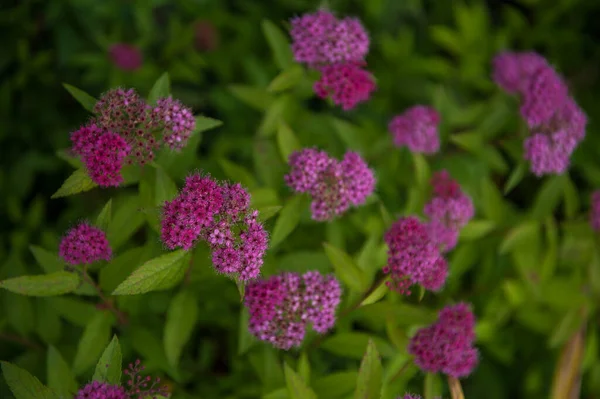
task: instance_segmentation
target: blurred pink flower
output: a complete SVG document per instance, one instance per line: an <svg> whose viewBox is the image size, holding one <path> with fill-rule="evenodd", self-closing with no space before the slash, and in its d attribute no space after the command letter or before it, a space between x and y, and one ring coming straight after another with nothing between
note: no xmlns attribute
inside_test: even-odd
<svg viewBox="0 0 600 399"><path fill-rule="evenodd" d="M108 51L109 56L114 65L120 69L126 71L134 71L138 69L142 66L143 58L142 54L138 47L129 44L121 43L116 43L111 45Z"/></svg>

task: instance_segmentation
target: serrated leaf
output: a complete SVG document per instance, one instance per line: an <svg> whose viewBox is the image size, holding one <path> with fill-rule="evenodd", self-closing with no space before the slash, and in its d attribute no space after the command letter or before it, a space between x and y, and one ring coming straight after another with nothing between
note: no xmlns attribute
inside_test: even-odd
<svg viewBox="0 0 600 399"><path fill-rule="evenodd" d="M77 170L70 175L65 181L62 185L50 198L53 199L64 197L88 191L98 186L92 181L85 170L83 168Z"/></svg>
<svg viewBox="0 0 600 399"><path fill-rule="evenodd" d="M60 399L60 397L52 390L44 385L35 377L25 370L5 361L0 361L3 376L16 399Z"/></svg>
<svg viewBox="0 0 600 399"><path fill-rule="evenodd" d="M171 301L167 314L167 318L164 331L164 347L167 358L171 367L176 368L183 349L185 345L190 338L195 324L197 320L199 308L196 297L189 291L185 290L177 294Z"/></svg>
<svg viewBox="0 0 600 399"><path fill-rule="evenodd" d="M40 247L32 245L30 245L30 249L34 257L38 263L44 270L46 273L50 273L64 270L65 264L59 256L54 253Z"/></svg>
<svg viewBox="0 0 600 399"><path fill-rule="evenodd" d="M188 252L182 249L160 256L148 261L137 269L124 281L115 289L112 295L134 295L162 289L168 288L180 280L187 265L184 261L187 257Z"/></svg>
<svg viewBox="0 0 600 399"><path fill-rule="evenodd" d="M173 199L177 194L177 186L165 171L162 167L157 167L156 170L155 193L155 199L154 203L157 207L163 205L165 201L169 201Z"/></svg>
<svg viewBox="0 0 600 399"><path fill-rule="evenodd" d="M250 190L257 186L256 180L252 174L245 168L223 158L219 160L219 164L222 169L227 177L227 178L236 182L240 182L244 186Z"/></svg>
<svg viewBox="0 0 600 399"><path fill-rule="evenodd" d="M381 394L382 382L382 369L381 360L373 340L369 340L366 351L361 363L357 380L357 384L354 396L354 399L362 399L379 398Z"/></svg>
<svg viewBox="0 0 600 399"><path fill-rule="evenodd" d="M284 161L287 163L290 155L301 148L301 146L297 138L294 133L288 125L282 122L279 126L277 133L277 141L280 153Z"/></svg>
<svg viewBox="0 0 600 399"><path fill-rule="evenodd" d="M109 341L110 337L110 332L112 321L112 315L108 313L102 312L96 314L87 324L79 341L76 354L73 365L73 370L76 375L80 375L84 373L95 364Z"/></svg>
<svg viewBox="0 0 600 399"><path fill-rule="evenodd" d="M382 283L378 285L376 289L371 292L361 303L360 306L364 306L372 304L377 302L385 296L389 292L389 288L386 283L390 278L386 278Z"/></svg>
<svg viewBox="0 0 600 399"><path fill-rule="evenodd" d="M523 179L527 171L527 167L526 163L522 162L514 169L506 183L503 190L504 195L506 195L512 191Z"/></svg>
<svg viewBox="0 0 600 399"><path fill-rule="evenodd" d="M103 208L98 216L96 220L96 226L102 230L105 231L107 230L111 220L112 214L112 199L109 199L109 200Z"/></svg>
<svg viewBox="0 0 600 399"><path fill-rule="evenodd" d="M196 133L201 132L207 131L223 125L223 121L200 115L195 117L196 126L194 130Z"/></svg>
<svg viewBox="0 0 600 399"><path fill-rule="evenodd" d="M469 241L476 240L486 235L494 229L496 225L493 221L485 220L472 220L460 230L460 241Z"/></svg>
<svg viewBox="0 0 600 399"><path fill-rule="evenodd" d="M23 276L0 281L0 287L12 292L23 295L34 296L51 296L60 295L74 291L78 286L80 282L79 277L74 273L63 271L40 275L27 276Z"/></svg>
<svg viewBox="0 0 600 399"><path fill-rule="evenodd" d="M282 69L286 69L293 64L293 56L290 44L285 34L271 21L264 19L261 24L263 32L273 53L276 64Z"/></svg>
<svg viewBox="0 0 600 399"><path fill-rule="evenodd" d="M346 252L327 243L323 244L327 256L331 262L334 268L336 276L351 289L357 292L364 292L367 288L368 281L362 269L360 269L356 263Z"/></svg>
<svg viewBox="0 0 600 399"><path fill-rule="evenodd" d="M118 338L115 334L111 341L105 349L96 365L95 371L93 377L94 381L106 382L115 385L119 385L120 383L122 371L122 353Z"/></svg>
<svg viewBox="0 0 600 399"><path fill-rule="evenodd" d="M264 222L269 219L276 215L283 207L281 206L265 206L267 207L260 208L258 209L259 215L259 219L263 222Z"/></svg>
<svg viewBox="0 0 600 399"><path fill-rule="evenodd" d="M147 99L149 104L154 105L159 98L168 97L170 94L170 80L169 75L166 71L156 81L151 89Z"/></svg>
<svg viewBox="0 0 600 399"><path fill-rule="evenodd" d="M287 69L283 71L272 80L267 89L270 92L276 93L295 87L302 79L304 74L304 70L301 66L296 64Z"/></svg>
<svg viewBox="0 0 600 399"><path fill-rule="evenodd" d="M77 392L78 386L76 379L69 366L60 353L54 346L49 346L47 354L47 381L49 388L53 389L58 394L63 397L72 397Z"/></svg>
<svg viewBox="0 0 600 399"><path fill-rule="evenodd" d="M317 399L316 395L308 386L297 373L292 370L286 363L284 366L284 371L287 389L291 399Z"/></svg>
<svg viewBox="0 0 600 399"><path fill-rule="evenodd" d="M87 93L80 89L66 83L63 83L63 87L89 112L93 112L97 99L96 99Z"/></svg>
<svg viewBox="0 0 600 399"><path fill-rule="evenodd" d="M301 196L294 196L287 201L281 210L274 227L271 239L271 248L272 248L279 244L296 228L300 220L300 216L302 212L302 208L303 202Z"/></svg>

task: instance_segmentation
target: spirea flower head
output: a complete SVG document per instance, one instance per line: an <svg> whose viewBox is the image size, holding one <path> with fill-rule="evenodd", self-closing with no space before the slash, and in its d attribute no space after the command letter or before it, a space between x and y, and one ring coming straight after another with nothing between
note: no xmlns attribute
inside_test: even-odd
<svg viewBox="0 0 600 399"><path fill-rule="evenodd" d="M359 61L363 61L369 49L369 36L358 19L349 17L339 20L332 14L324 9L311 14L306 14L300 17L292 18L291 23L292 49L296 61L314 67L321 65Z"/></svg>
<svg viewBox="0 0 600 399"><path fill-rule="evenodd" d="M84 163L91 179L97 184L102 187L117 187L124 181L121 172L125 159L131 150L130 146L122 137L117 134L109 132L101 135L89 150L86 156L82 157Z"/></svg>
<svg viewBox="0 0 600 399"><path fill-rule="evenodd" d="M496 55L493 60L493 79L499 87L509 93L524 93L529 86L532 77L536 71L543 67L547 66L548 64L545 58L534 52L515 52L505 51Z"/></svg>
<svg viewBox="0 0 600 399"><path fill-rule="evenodd" d="M105 133L105 130L94 123L90 123L71 133L70 138L72 145L71 151L75 155L85 158L94 147L98 138Z"/></svg>
<svg viewBox="0 0 600 399"><path fill-rule="evenodd" d="M592 227L595 231L600 231L600 190L596 190L591 196L591 204L590 219L590 223Z"/></svg>
<svg viewBox="0 0 600 399"><path fill-rule="evenodd" d="M368 196L373 193L375 186L375 178L373 172L359 154L352 152L347 152L341 162L332 158L325 152L310 148L292 153L289 159L290 171L284 178L290 188L299 193L309 193L312 198L311 206L312 218L318 221L329 220L344 213L352 206L358 206L363 204Z"/></svg>
<svg viewBox="0 0 600 399"><path fill-rule="evenodd" d="M309 323L317 333L323 334L332 328L335 323L335 312L340 302L341 292L340 284L333 275L323 276L318 272L310 271L301 276L296 273L287 272L273 276L266 280L258 280L250 283L246 289L244 301L250 315L249 326L249 331L260 340L271 343L276 348L287 350L301 345Z"/></svg>
<svg viewBox="0 0 600 399"><path fill-rule="evenodd" d="M186 146L188 140L196 125L195 119L190 109L184 106L180 101L176 100L170 96L166 98L157 99L157 105L153 108L152 113L153 119L158 120L162 124L163 132L162 140L170 149L179 150Z"/></svg>
<svg viewBox="0 0 600 399"><path fill-rule="evenodd" d="M75 399L129 399L129 396L126 390L122 387L117 385L112 385L104 382L94 381L89 383L79 390L76 394Z"/></svg>
<svg viewBox="0 0 600 399"><path fill-rule="evenodd" d="M144 377L139 374L145 369L138 358L134 363L130 363L127 369L122 372L127 376L127 380L126 384L128 388L127 393L131 399L135 398L140 399L155 398L160 396L164 397L168 397L169 393L166 386L160 386L160 378L153 379L149 376Z"/></svg>
<svg viewBox="0 0 600 399"><path fill-rule="evenodd" d="M478 363L478 351L473 345L475 337L474 330L475 318L469 306L463 302L455 305L445 307L439 314L438 320L433 324L419 330L411 340L408 347L408 352L415 357L415 364L424 371L433 373L442 372L456 378L461 378L470 374Z"/></svg>
<svg viewBox="0 0 600 399"><path fill-rule="evenodd" d="M357 106L358 103L366 101L370 98L371 93L376 89L376 85L369 72L361 68L367 64L361 62L349 62L324 65L319 68L321 74L320 78L314 85L314 91L318 97L325 99L330 98L337 105L341 106L343 110L350 110Z"/></svg>
<svg viewBox="0 0 600 399"><path fill-rule="evenodd" d="M562 78L549 66L545 66L540 68L532 77L526 91L523 94L523 100L521 108L521 113L531 129L549 120L559 110L563 107L568 98L568 89Z"/></svg>
<svg viewBox="0 0 600 399"><path fill-rule="evenodd" d="M126 71L134 71L138 69L142 66L142 54L138 47L129 44L121 43L118 43L111 45L108 51L110 58L114 65L120 69Z"/></svg>
<svg viewBox="0 0 600 399"><path fill-rule="evenodd" d="M433 154L439 152L440 144L438 129L440 118L438 112L429 106L418 105L410 108L403 113L394 117L389 124L389 130L392 134L394 143L397 147L407 146L411 151L416 153Z"/></svg>
<svg viewBox="0 0 600 399"><path fill-rule="evenodd" d="M439 290L443 286L447 273L447 265L435 243L431 239L426 225L413 216L401 218L395 222L385 234L384 239L388 247L388 263L383 269L384 273L389 274L391 279L387 286L401 293L410 294L409 287L414 284L420 284L426 289L433 291Z"/></svg>
<svg viewBox="0 0 600 399"><path fill-rule="evenodd" d="M99 260L110 260L112 254L112 250L104 232L98 228L90 225L86 222L83 222L67 231L66 235L63 237L59 246L59 256L67 263L71 265L90 264Z"/></svg>

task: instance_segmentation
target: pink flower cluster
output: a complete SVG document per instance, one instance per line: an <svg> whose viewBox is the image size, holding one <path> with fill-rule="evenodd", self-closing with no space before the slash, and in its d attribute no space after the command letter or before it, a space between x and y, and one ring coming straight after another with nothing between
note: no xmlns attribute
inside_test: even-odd
<svg viewBox="0 0 600 399"><path fill-rule="evenodd" d="M83 222L70 229L62 239L59 246L59 256L67 263L71 265L89 264L101 260L110 260L112 253L110 245L104 232L98 228L92 226L85 222Z"/></svg>
<svg viewBox="0 0 600 399"><path fill-rule="evenodd" d="M245 281L258 277L268 242L268 234L258 219L258 212L250 209L250 196L240 184L219 184L211 177L194 174L187 178L184 186L176 198L164 203L161 233L161 239L169 249L182 248L189 251L199 240L206 241L211 248L214 267L219 272L236 276Z"/></svg>
<svg viewBox="0 0 600 399"><path fill-rule="evenodd" d="M434 174L431 183L433 187L433 198L425 205L424 210L425 215L429 218L428 228L430 237L442 252L446 252L452 249L456 246L460 230L474 217L474 206L471 198L462 191L458 183L452 179L447 171L443 170Z"/></svg>
<svg viewBox="0 0 600 399"><path fill-rule="evenodd" d="M247 286L244 301L250 315L249 326L249 331L260 340L271 343L276 348L287 350L291 348L300 346L304 338L308 324L312 324L313 331L323 334L332 328L335 323L335 312L340 302L341 292L340 284L333 275L323 276L318 272L310 271L302 275L295 273L287 272L273 276L266 280L253 281Z"/></svg>
<svg viewBox="0 0 600 399"><path fill-rule="evenodd" d="M319 98L331 98L336 105L340 105L345 111L353 108L359 103L367 100L376 87L375 83L369 72L363 69L366 64L364 61L369 49L370 41L367 33L358 19L352 18L337 19L331 12L320 10L314 13L291 19L292 51L297 62L304 63L309 67L321 71L321 79L314 84L314 90Z"/></svg>
<svg viewBox="0 0 600 399"><path fill-rule="evenodd" d="M299 193L309 193L312 197L311 210L313 219L319 221L330 220L344 213L352 206L358 206L364 203L369 195L373 193L376 181L373 172L362 158L356 152L347 152L341 162L331 157L325 152L310 147L293 153L289 159L291 170L284 178L290 188Z"/></svg>
<svg viewBox="0 0 600 399"><path fill-rule="evenodd" d="M407 393L405 395L397 398L398 399L421 399L421 396L415 394L411 394ZM441 397L435 397L432 399L441 399Z"/></svg>
<svg viewBox="0 0 600 399"><path fill-rule="evenodd" d="M170 97L158 99L156 106L150 106L132 89L115 89L107 92L99 99L94 108L95 117L86 125L71 134L72 152L81 158L93 181L103 187L119 186L123 181L121 171L124 164L137 163L141 165L153 161L154 151L163 145L175 150L183 148L195 127L195 120L190 109L182 105L179 101Z"/></svg>
<svg viewBox="0 0 600 399"><path fill-rule="evenodd" d="M424 371L433 373L442 372L456 378L461 378L470 374L478 363L478 351L473 345L475 338L474 330L475 318L468 304L461 303L446 307L439 313L438 320L433 324L419 330L411 340L408 347L408 352L415 357L415 364Z"/></svg>
<svg viewBox="0 0 600 399"><path fill-rule="evenodd" d="M110 58L114 65L120 69L126 71L134 71L138 69L142 66L143 58L142 54L139 48L133 45L122 43L117 43L112 45L111 45L108 51Z"/></svg>
<svg viewBox="0 0 600 399"><path fill-rule="evenodd" d="M591 194L591 204L590 219L590 223L592 227L595 231L600 231L600 189Z"/></svg>
<svg viewBox="0 0 600 399"><path fill-rule="evenodd" d="M129 399L129 396L126 390L122 387L117 385L113 385L103 382L96 381L92 381L79 390L76 395L74 399Z"/></svg>
<svg viewBox="0 0 600 399"><path fill-rule="evenodd" d="M569 94L567 86L563 79L544 58L535 53L502 52L495 57L493 63L493 77L497 84L507 92L520 94L521 100L521 115L527 123L532 135L524 141L525 159L530 160L532 172L537 176L548 174L560 174L566 171L569 165L571 155L585 136L587 117Z"/></svg>
<svg viewBox="0 0 600 399"><path fill-rule="evenodd" d="M394 144L398 147L406 146L411 151L416 153L433 154L438 152L440 147L440 143L438 131L438 127L440 120L440 116L436 110L430 107L422 105L417 105L408 109L403 113L394 117L389 124L388 129L392 133Z"/></svg>

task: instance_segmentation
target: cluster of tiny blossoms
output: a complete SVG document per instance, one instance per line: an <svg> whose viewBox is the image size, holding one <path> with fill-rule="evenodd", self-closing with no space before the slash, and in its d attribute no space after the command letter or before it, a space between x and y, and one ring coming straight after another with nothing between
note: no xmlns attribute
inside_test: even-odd
<svg viewBox="0 0 600 399"><path fill-rule="evenodd" d="M438 127L440 120L440 116L436 110L428 106L418 105L408 109L403 113L394 117L389 124L388 129L392 133L394 144L398 147L408 147L410 151L416 153L433 154L438 152L440 147L440 143L438 131Z"/></svg>
<svg viewBox="0 0 600 399"><path fill-rule="evenodd" d="M321 74L320 80L315 83L314 90L319 98L331 98L335 105L340 105L345 111L353 108L359 103L368 100L371 94L376 88L375 82L369 72L363 69L366 65L364 61L369 49L370 41L367 33L358 19L350 18L337 19L333 14L325 10L321 10L291 19L292 51L297 62L304 63L310 68L318 70Z"/></svg>
<svg viewBox="0 0 600 399"><path fill-rule="evenodd" d="M190 109L171 97L159 99L154 107L148 104L132 89L126 90L118 88L108 91L99 99L94 108L95 117L86 125L71 133L72 152L81 158L92 180L102 187L117 187L123 182L121 172L123 165L136 163L142 165L153 160L155 150L163 145L176 151L184 147L196 124L195 119Z"/></svg>
<svg viewBox="0 0 600 399"><path fill-rule="evenodd" d="M395 399L421 399L421 396L415 394L411 394L407 393L405 395L397 398ZM441 399L441 397L435 397L432 399Z"/></svg>
<svg viewBox="0 0 600 399"><path fill-rule="evenodd" d="M460 303L455 305L446 307L440 311L437 321L433 324L417 331L409 343L408 352L415 357L415 364L424 371L433 373L442 372L456 378L461 378L469 375L478 363L478 351L473 345L475 337L474 330L475 318L468 304Z"/></svg>
<svg viewBox="0 0 600 399"><path fill-rule="evenodd" d="M335 312L340 302L341 292L340 284L333 275L323 276L317 271L308 271L304 275L288 272L273 276L268 279L252 282L247 286L244 301L250 315L249 324L249 331L260 340L271 343L276 348L287 350L291 348L300 346L304 338L308 324L312 324L313 331L323 334L333 327L335 323Z"/></svg>
<svg viewBox="0 0 600 399"><path fill-rule="evenodd" d="M268 236L262 225L258 220L258 212L250 209L250 194L239 184L220 184L210 177L194 174L187 178L184 186L176 198L164 203L161 230L161 239L169 249L182 248L189 251L199 240L206 241L211 248L214 267L218 272L230 275L237 275L240 279L245 281L256 278L259 274L268 243Z"/></svg>
<svg viewBox="0 0 600 399"><path fill-rule="evenodd" d="M309 193L312 197L311 210L313 219L319 221L330 220L344 213L352 206L358 206L364 203L369 195L373 193L375 186L375 178L373 172L359 155L354 152L347 152L341 162L331 157L325 152L310 147L293 153L289 156L290 172L284 178L290 188L299 193Z"/></svg>
<svg viewBox="0 0 600 399"><path fill-rule="evenodd" d="M563 79L543 57L535 53L529 52L502 52L493 59L493 78L500 87L507 92L519 94L521 99L521 107L520 111L530 130L531 135L524 141L525 159L530 160L532 172L537 176L549 174L560 174L566 171L569 165L571 155L585 136L587 117L569 94L567 86Z"/></svg>
<svg viewBox="0 0 600 399"><path fill-rule="evenodd" d="M110 260L112 253L110 245L104 232L100 229L90 225L86 222L82 222L69 230L62 239L59 246L59 256L67 263L71 265L90 264L100 260Z"/></svg>
<svg viewBox="0 0 600 399"><path fill-rule="evenodd" d="M146 399L150 398L155 399L159 397L166 397L170 394L165 386L160 386L160 378L153 379L149 376L144 377L139 374L145 369L140 363L140 360L136 360L135 364L130 363L128 369L124 370L124 374L128 376L127 388L117 385L112 385L104 382L94 381L87 384L77 392L75 399Z"/></svg>

